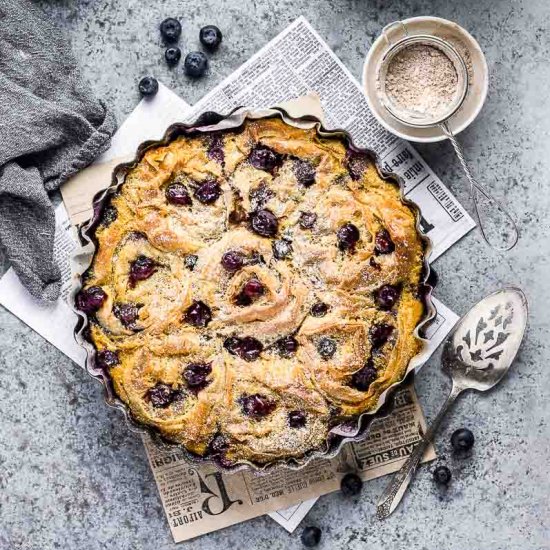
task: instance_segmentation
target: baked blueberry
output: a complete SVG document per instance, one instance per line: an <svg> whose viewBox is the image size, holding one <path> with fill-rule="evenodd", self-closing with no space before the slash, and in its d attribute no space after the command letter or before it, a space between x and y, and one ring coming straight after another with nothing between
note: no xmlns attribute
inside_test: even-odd
<svg viewBox="0 0 550 550"><path fill-rule="evenodd" d="M152 259L144 255L140 255L130 264L129 279L129 285L131 288L135 287L136 283L150 278L157 270L158 264Z"/></svg>
<svg viewBox="0 0 550 550"><path fill-rule="evenodd" d="M211 363L201 363L197 362L188 364L183 373L183 377L190 388L198 390L204 388L207 384L207 377L212 371Z"/></svg>
<svg viewBox="0 0 550 550"><path fill-rule="evenodd" d="M434 480L438 485L442 485L444 486L448 485L451 480L452 476L450 469L446 466L440 465L435 468L433 472L433 476Z"/></svg>
<svg viewBox="0 0 550 550"><path fill-rule="evenodd" d="M252 337L246 336L240 341L238 354L241 358L249 362L253 361L259 358L260 355L263 350L263 346L261 342L256 339Z"/></svg>
<svg viewBox="0 0 550 550"><path fill-rule="evenodd" d="M198 260L198 256L191 254L187 254L184 259L184 263L185 267L191 271L193 271L194 267L195 267Z"/></svg>
<svg viewBox="0 0 550 550"><path fill-rule="evenodd" d="M276 235L278 230L278 221L274 214L269 210L265 209L261 209L251 213L250 220L251 227L254 232L264 237L272 237Z"/></svg>
<svg viewBox="0 0 550 550"><path fill-rule="evenodd" d="M192 325L199 327L206 327L212 319L211 310L204 302L200 301L194 301L192 305L186 310L185 315L185 321Z"/></svg>
<svg viewBox="0 0 550 550"><path fill-rule="evenodd" d="M129 329L136 330L136 322L139 316L139 310L141 305L134 303L115 303L112 310L114 315L119 319L122 325Z"/></svg>
<svg viewBox="0 0 550 550"><path fill-rule="evenodd" d="M242 396L239 400L242 410L245 415L255 419L259 419L268 415L275 409L276 405L274 401L263 395L259 394L248 395Z"/></svg>
<svg viewBox="0 0 550 550"><path fill-rule="evenodd" d="M341 250L353 250L360 237L360 234L358 229L354 224L350 223L346 223L338 229L337 235L338 245Z"/></svg>
<svg viewBox="0 0 550 550"><path fill-rule="evenodd" d="M102 306L106 299L107 295L100 286L94 286L81 290L77 295L75 301L76 308L88 314L95 313Z"/></svg>
<svg viewBox="0 0 550 550"><path fill-rule="evenodd" d="M314 547L318 545L321 539L322 531L318 527L312 526L308 526L302 531L301 536L301 540L303 545L307 547Z"/></svg>
<svg viewBox="0 0 550 550"><path fill-rule="evenodd" d="M269 172L273 172L275 168L279 167L282 162L282 156L270 148L262 145L257 145L251 152L248 159L249 163L255 168Z"/></svg>
<svg viewBox="0 0 550 550"><path fill-rule="evenodd" d="M374 250L375 254L380 255L392 253L395 249L395 245L389 233L386 229L381 229L383 230L378 231L375 237L375 245Z"/></svg>
<svg viewBox="0 0 550 550"><path fill-rule="evenodd" d="M262 183L257 187L251 190L249 194L249 198L251 203L252 210L256 210L263 207L274 195L273 191L264 183Z"/></svg>
<svg viewBox="0 0 550 550"><path fill-rule="evenodd" d="M159 383L149 390L147 395L151 404L156 408L165 408L173 402L175 395L175 393L169 385L161 383Z"/></svg>
<svg viewBox="0 0 550 550"><path fill-rule="evenodd" d="M296 159L293 164L293 172L295 176L298 183L306 187L309 187L315 183L316 170L312 163L306 160Z"/></svg>
<svg viewBox="0 0 550 550"><path fill-rule="evenodd" d="M119 364L119 360L118 353L110 350L104 349L105 350L98 351L96 355L96 365L101 368L107 370Z"/></svg>
<svg viewBox="0 0 550 550"><path fill-rule="evenodd" d="M221 259L221 263L224 269L230 272L235 272L242 268L244 264L245 260L244 256L241 252L233 250L229 250L223 254Z"/></svg>
<svg viewBox="0 0 550 550"><path fill-rule="evenodd" d="M144 96L154 96L158 91L159 86L157 81L154 77L150 76L145 76L140 80L139 85L139 89L140 93Z"/></svg>
<svg viewBox="0 0 550 550"><path fill-rule="evenodd" d="M288 422L290 427L296 429L305 426L306 422L306 415L304 411L297 410L293 411L290 411L288 415Z"/></svg>
<svg viewBox="0 0 550 550"><path fill-rule="evenodd" d="M299 220L299 224L302 229L312 229L315 224L317 220L317 214L310 212L301 212Z"/></svg>
<svg viewBox="0 0 550 550"><path fill-rule="evenodd" d="M292 336L287 336L280 339L276 342L277 347L281 356L285 357L289 357L293 355L297 351L298 347L298 341Z"/></svg>
<svg viewBox="0 0 550 550"><path fill-rule="evenodd" d="M237 294L236 301L237 305L244 306L248 306L255 300L263 295L265 291L265 287L258 278L251 278L246 282L238 295Z"/></svg>
<svg viewBox="0 0 550 550"><path fill-rule="evenodd" d="M312 306L310 311L313 316L318 317L323 317L328 312L329 306L325 303L321 302L317 302Z"/></svg>
<svg viewBox="0 0 550 550"><path fill-rule="evenodd" d="M209 450L210 454L215 455L219 455L223 454L227 450L229 446L227 441L225 437L221 434L217 434L209 443Z"/></svg>
<svg viewBox="0 0 550 550"><path fill-rule="evenodd" d="M369 389L371 384L376 380L377 376L377 372L374 366L370 360L363 366L363 367L352 375L351 381L350 385L357 390L365 392Z"/></svg>
<svg viewBox="0 0 550 550"><path fill-rule="evenodd" d="M225 155L224 152L224 144L223 139L221 134L216 133L211 135L208 145L207 154L208 158L220 163L220 164L224 162Z"/></svg>
<svg viewBox="0 0 550 550"><path fill-rule="evenodd" d="M112 205L108 205L105 209L101 220L101 224L105 227L107 227L116 220L118 216L118 212L116 208Z"/></svg>
<svg viewBox="0 0 550 550"><path fill-rule="evenodd" d="M181 57L181 51L179 47L173 46L168 48L165 51L165 58L166 62L170 65L174 65L178 63L180 61Z"/></svg>
<svg viewBox="0 0 550 550"><path fill-rule="evenodd" d="M220 30L217 26L213 25L208 25L200 29L199 38L204 47L211 51L212 51L218 48L222 40L222 34Z"/></svg>
<svg viewBox="0 0 550 550"><path fill-rule="evenodd" d="M473 433L469 429L465 428L461 428L454 431L451 437L451 444L454 450L457 451L462 452L470 450L473 447L475 440Z"/></svg>
<svg viewBox="0 0 550 550"><path fill-rule="evenodd" d="M188 206L192 204L191 198L187 189L183 184L179 183L173 183L168 185L165 191L165 195L168 202L171 204L179 206Z"/></svg>
<svg viewBox="0 0 550 550"><path fill-rule="evenodd" d="M187 75L191 77L197 78L204 75L208 67L208 61L206 55L202 52L195 51L187 54L184 61L184 70Z"/></svg>
<svg viewBox="0 0 550 550"><path fill-rule="evenodd" d="M375 301L378 306L379 307L384 310L390 310L398 300L400 293L400 288L396 286L387 284L380 287L375 293Z"/></svg>
<svg viewBox="0 0 550 550"><path fill-rule="evenodd" d="M208 180L204 182L195 190L194 195L201 203L206 204L211 204L215 202L221 194L221 188L217 181L213 180Z"/></svg>
<svg viewBox="0 0 550 550"><path fill-rule="evenodd" d="M346 155L345 161L344 162L347 169L352 180L356 181L361 179L364 173L368 163L368 158L362 153L360 153L351 149L348 149Z"/></svg>
<svg viewBox="0 0 550 550"><path fill-rule="evenodd" d="M335 353L337 348L336 343L334 340L328 337L323 337L318 340L317 348L319 355L324 359L328 359L332 357Z"/></svg>
<svg viewBox="0 0 550 550"><path fill-rule="evenodd" d="M281 260L289 256L292 252L292 246L290 241L283 239L278 239L273 242L272 246L273 254L276 259Z"/></svg>
<svg viewBox="0 0 550 550"><path fill-rule="evenodd" d="M341 490L344 496L349 497L355 496L359 494L362 489L363 483L361 479L357 474L353 473L347 473L341 480L340 484Z"/></svg>
<svg viewBox="0 0 550 550"><path fill-rule="evenodd" d="M169 42L173 42L177 41L181 33L182 29L180 22L174 18L168 18L161 22L160 31L162 36L165 41Z"/></svg>
<svg viewBox="0 0 550 550"><path fill-rule="evenodd" d="M229 337L224 340L224 341L223 345L226 350L233 355L238 355L239 353L241 342L241 338L235 337Z"/></svg>
<svg viewBox="0 0 550 550"><path fill-rule="evenodd" d="M384 323L380 324L376 324L372 326L369 331L370 340L373 348L379 348L383 346L387 341L391 335L395 327Z"/></svg>

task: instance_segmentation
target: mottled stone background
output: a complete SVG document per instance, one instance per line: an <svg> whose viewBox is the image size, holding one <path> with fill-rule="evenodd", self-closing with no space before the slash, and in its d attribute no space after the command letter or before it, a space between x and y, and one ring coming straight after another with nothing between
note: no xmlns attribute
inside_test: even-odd
<svg viewBox="0 0 550 550"><path fill-rule="evenodd" d="M487 56L491 76L488 100L477 122L460 137L479 179L507 201L521 224L522 238L514 252L499 255L486 247L475 230L435 263L441 280L436 295L460 314L485 294L506 283L522 286L532 303L528 338L508 379L491 395L467 395L456 407L439 434L436 445L441 458L452 467L454 479L445 497L438 494L431 477L432 465L421 469L402 507L383 524L374 519L375 503L387 479L368 482L360 499L350 502L337 493L322 498L303 523L323 527L323 549L508 550L538 550L550 548L549 473L550 403L549 282L550 129L550 2L546 0L354 0L236 0L163 0L43 0L38 3L69 33L77 56L93 89L107 100L121 122L138 102L137 80L148 72L156 75L192 104L300 15L304 14L357 77L369 44L387 22L415 15L438 15L456 21L475 34ZM105 408L100 387L72 362L0 307L0 550L102 549L135 550L174 547L141 442L128 431L118 412ZM157 24L167 16L176 16L183 22L183 50L197 49L199 27L216 23L225 33L222 48L212 58L210 75L192 83L179 67L170 71L163 61ZM299 533L291 535L265 516L181 545L190 549L234 548L272 550L301 548ZM448 143L418 147L440 177L468 204L463 177ZM450 386L439 370L437 356L422 371L416 384L427 414L431 418ZM470 460L458 461L451 457L449 438L454 428L468 425L476 435L475 452Z"/></svg>

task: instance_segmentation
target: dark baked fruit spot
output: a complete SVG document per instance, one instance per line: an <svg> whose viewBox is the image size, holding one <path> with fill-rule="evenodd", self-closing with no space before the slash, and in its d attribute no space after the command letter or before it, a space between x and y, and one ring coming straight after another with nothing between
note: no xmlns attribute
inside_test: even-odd
<svg viewBox="0 0 550 550"><path fill-rule="evenodd" d="M387 324L383 323L374 325L370 329L369 334L371 342L373 348L379 348L383 346L387 341L391 335L395 327Z"/></svg>
<svg viewBox="0 0 550 550"><path fill-rule="evenodd" d="M217 181L213 180L208 180L203 183L195 190L194 195L201 203L206 204L212 204L218 199L221 194L221 188Z"/></svg>
<svg viewBox="0 0 550 550"><path fill-rule="evenodd" d="M321 302L317 302L312 306L310 311L313 316L318 317L323 317L328 312L329 306L325 303Z"/></svg>
<svg viewBox="0 0 550 550"><path fill-rule="evenodd" d="M100 368L107 370L119 364L119 360L118 353L110 350L104 349L105 350L98 351L96 355L96 365Z"/></svg>
<svg viewBox="0 0 550 550"><path fill-rule="evenodd" d="M323 337L318 340L317 348L319 355L324 359L328 359L332 357L335 353L337 348L336 343L334 340L328 337Z"/></svg>
<svg viewBox="0 0 550 550"><path fill-rule="evenodd" d="M297 410L295 411L290 411L288 415L288 423L291 428L300 428L306 425L306 415L304 411Z"/></svg>
<svg viewBox="0 0 550 550"><path fill-rule="evenodd" d="M297 351L298 347L298 341L292 336L287 336L278 340L276 343L280 355L287 358L293 355Z"/></svg>
<svg viewBox="0 0 550 550"><path fill-rule="evenodd" d="M144 255L140 255L130 264L129 281L129 285L132 289L137 282L150 278L157 270L157 263L152 259Z"/></svg>
<svg viewBox="0 0 550 550"><path fill-rule="evenodd" d="M362 153L360 153L349 148L346 153L346 157L344 162L347 169L352 180L356 181L361 179L363 175L368 164L368 157Z"/></svg>
<svg viewBox="0 0 550 550"><path fill-rule="evenodd" d="M276 403L267 397L260 394L254 394L242 396L239 400L243 413L248 416L255 419L259 419L268 415L276 408Z"/></svg>
<svg viewBox="0 0 550 550"><path fill-rule="evenodd" d="M221 134L214 133L210 137L207 150L207 155L209 159L214 160L220 164L224 162L224 144L223 139Z"/></svg>
<svg viewBox="0 0 550 550"><path fill-rule="evenodd" d="M166 187L165 195L167 200L170 204L181 206L188 206L192 204L191 198L187 189L183 184L179 183L173 183Z"/></svg>
<svg viewBox="0 0 550 550"><path fill-rule="evenodd" d="M316 214L312 212L302 212L299 219L299 224L302 229L312 229L315 224L317 220L317 214Z"/></svg>
<svg viewBox="0 0 550 550"><path fill-rule="evenodd" d="M250 223L253 231L263 237L272 237L276 235L278 230L278 221L274 214L269 210L265 209L261 209L250 213Z"/></svg>
<svg viewBox="0 0 550 550"><path fill-rule="evenodd" d="M224 269L230 272L235 272L242 268L245 260L244 256L241 252L233 250L229 250L223 254L221 259L221 263Z"/></svg>
<svg viewBox="0 0 550 550"><path fill-rule="evenodd" d="M223 345L226 350L233 355L238 355L240 347L241 342L241 338L235 337L229 337L224 340L224 341Z"/></svg>
<svg viewBox="0 0 550 550"><path fill-rule="evenodd" d="M379 307L384 310L390 310L394 305L398 299L400 294L400 288L396 286L387 284L380 287L375 293L375 301L378 306Z"/></svg>
<svg viewBox="0 0 550 550"><path fill-rule="evenodd" d="M176 394L168 384L159 383L148 391L147 396L152 405L157 408L162 408L166 407L172 403L174 399Z"/></svg>
<svg viewBox="0 0 550 550"><path fill-rule="evenodd" d="M375 237L375 246L374 248L375 254L379 255L392 253L395 249L395 245L389 233L386 229L381 229L383 230L378 231Z"/></svg>
<svg viewBox="0 0 550 550"><path fill-rule="evenodd" d="M118 213L116 207L112 205L108 205L105 209L102 216L101 220L101 224L105 227L107 227L117 219Z"/></svg>
<svg viewBox="0 0 550 550"><path fill-rule="evenodd" d="M198 256L191 254L187 254L184 259L184 266L192 272L198 260Z"/></svg>
<svg viewBox="0 0 550 550"><path fill-rule="evenodd" d="M263 346L261 342L252 337L247 336L242 338L234 337L227 338L224 342L224 346L228 352L241 358L249 362L257 360L263 350Z"/></svg>
<svg viewBox="0 0 550 550"><path fill-rule="evenodd" d="M278 239L273 242L272 246L273 254L276 259L281 260L289 256L292 252L292 247L291 242L284 239Z"/></svg>
<svg viewBox="0 0 550 550"><path fill-rule="evenodd" d="M198 390L204 388L207 384L207 377L212 371L211 363L189 363L183 372L183 376L187 384L191 389Z"/></svg>
<svg viewBox="0 0 550 550"><path fill-rule="evenodd" d="M295 176L298 183L306 187L309 187L315 183L315 178L316 172L315 168L311 162L305 160L295 159L293 165L293 171Z"/></svg>
<svg viewBox="0 0 550 550"><path fill-rule="evenodd" d="M136 330L136 322L139 316L139 310L142 306L140 304L132 303L115 303L112 310L114 315L119 319L123 326L132 330Z"/></svg>
<svg viewBox="0 0 550 550"><path fill-rule="evenodd" d="M262 183L257 187L256 187L249 192L249 197L251 204L251 209L256 210L263 207L274 195L273 191L264 183Z"/></svg>
<svg viewBox="0 0 550 550"><path fill-rule="evenodd" d="M367 391L372 383L377 377L377 372L374 366L370 360L363 366L363 367L352 375L351 381L350 385L356 389L360 391Z"/></svg>
<svg viewBox="0 0 550 550"><path fill-rule="evenodd" d="M371 256L369 260L369 263L372 268L376 270L380 270L381 269L380 264L377 263L374 257L375 256Z"/></svg>
<svg viewBox="0 0 550 550"><path fill-rule="evenodd" d="M221 434L217 434L210 442L208 448L210 455L221 455L227 450L229 446L227 441L225 437Z"/></svg>
<svg viewBox="0 0 550 550"><path fill-rule="evenodd" d="M76 308L88 314L94 313L102 306L108 296L101 287L93 286L82 290L77 295L75 301Z"/></svg>
<svg viewBox="0 0 550 550"><path fill-rule="evenodd" d="M199 327L206 327L212 319L211 310L204 302L200 301L194 301L192 305L186 310L185 315L185 321L192 325Z"/></svg>
<svg viewBox="0 0 550 550"><path fill-rule="evenodd" d="M282 156L274 151L270 148L262 145L257 145L251 152L248 159L249 163L255 168L269 172L273 172L275 168L279 167L282 163Z"/></svg>
<svg viewBox="0 0 550 550"><path fill-rule="evenodd" d="M235 303L240 306L246 306L250 305L253 301L260 297L264 294L265 288L259 279L255 278L250 278L243 286L240 292L235 299Z"/></svg>
<svg viewBox="0 0 550 550"><path fill-rule="evenodd" d="M337 235L338 245L341 250L353 250L360 237L360 234L358 229L354 224L350 223L346 223L338 229Z"/></svg>
<svg viewBox="0 0 550 550"><path fill-rule="evenodd" d="M239 202L235 202L233 209L230 212L228 218L229 222L233 224L239 224L245 221L248 216L246 211L243 207Z"/></svg>

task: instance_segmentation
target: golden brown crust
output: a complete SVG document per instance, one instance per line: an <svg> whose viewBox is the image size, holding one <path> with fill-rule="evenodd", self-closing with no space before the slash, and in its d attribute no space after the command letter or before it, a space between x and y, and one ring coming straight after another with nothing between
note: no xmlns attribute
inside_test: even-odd
<svg viewBox="0 0 550 550"><path fill-rule="evenodd" d="M423 247L412 210L401 202L398 187L381 179L368 158L351 154L340 140L319 137L314 130L297 129L275 118L247 123L241 131L212 136L182 137L165 146L149 149L129 175L109 206L117 217L97 226L97 252L85 279L84 290L99 286L107 296L92 318L90 336L99 356L107 350L115 353L105 363L118 396L128 405L135 419L156 428L163 436L198 454L223 454L225 460L265 463L278 458L298 457L324 445L331 425L375 408L382 392L403 377L409 362L421 347L413 333L424 313L418 291L423 263ZM250 213L262 208L276 216L278 227L276 237L264 237L251 230ZM280 156L274 170L259 169L250 163L250 154L259 143ZM264 348L252 360L228 345L228 338L254 337ZM199 301L210 309L211 319L204 327L190 324L186 311ZM193 196L198 185L215 180L219 186L219 197L207 205ZM167 200L166 187L179 182L189 193L191 205L173 205ZM350 223L359 230L359 240L348 248L338 243L340 229ZM230 271L220 263L225 252L236 251L245 259L242 267ZM155 268L137 281L131 273L137 258L145 258ZM186 371L190 364L204 365L203 383L190 384ZM238 297L249 280L259 281L262 291L251 299ZM298 182L298 159L314 172L314 182ZM386 284L398 295L395 304L383 304L377 296ZM291 244L292 252L283 258L273 252L274 238ZM257 415L242 399L260 395L264 409ZM224 154L224 162L209 152L214 138ZM313 315L310 308L319 302L328 306L325 315ZM297 349L281 350L280 340L291 336ZM134 308L131 323L119 310L129 305ZM317 215L310 227L303 220L303 213ZM387 250L379 250L378 237L386 238ZM288 414L297 412L299 419L292 422Z"/></svg>

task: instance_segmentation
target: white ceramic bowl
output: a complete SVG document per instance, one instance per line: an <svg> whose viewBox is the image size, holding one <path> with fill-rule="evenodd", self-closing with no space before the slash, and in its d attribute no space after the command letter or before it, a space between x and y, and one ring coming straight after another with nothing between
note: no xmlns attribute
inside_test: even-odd
<svg viewBox="0 0 550 550"><path fill-rule="evenodd" d="M476 40L464 29L455 23L444 19L428 16L411 18L402 21L405 25L409 36L422 35L436 36L451 43L466 59L469 70L469 89L461 108L448 121L453 133L457 134L466 128L476 117L480 111L486 98L488 87L488 70L485 57ZM379 122L390 132L404 139L417 142L434 142L446 139L445 135L439 127L417 128L405 125L394 118L380 102L377 84L377 73L382 57L389 48L385 37L382 33L373 44L368 53L363 68L362 83L370 109ZM403 37L403 25L393 25L391 29L387 27L387 35L393 43Z"/></svg>

